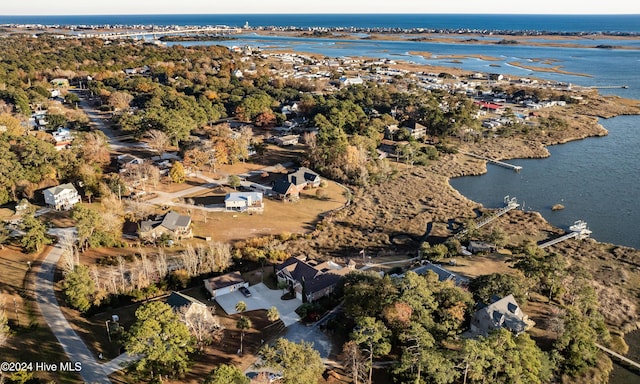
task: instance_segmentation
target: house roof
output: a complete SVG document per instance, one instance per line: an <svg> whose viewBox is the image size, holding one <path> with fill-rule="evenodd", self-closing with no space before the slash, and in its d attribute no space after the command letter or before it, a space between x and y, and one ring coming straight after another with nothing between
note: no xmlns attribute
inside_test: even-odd
<svg viewBox="0 0 640 384"><path fill-rule="evenodd" d="M319 175L315 172L305 167L301 167L294 172L287 175L288 180L295 185L299 185L304 184L307 182L313 182L319 180Z"/></svg>
<svg viewBox="0 0 640 384"><path fill-rule="evenodd" d="M335 268L326 262L314 267L301 258L292 257L275 267L277 273L283 273L289 276L294 280L304 285L305 290L308 294L312 294L337 283L345 274L352 270L348 268Z"/></svg>
<svg viewBox="0 0 640 384"><path fill-rule="evenodd" d="M522 312L513 295L511 294L496 301L477 311L473 316L478 320L480 327L485 330L490 330L497 329L501 327L516 333L520 333L526 330L527 326L526 319L526 315Z"/></svg>
<svg viewBox="0 0 640 384"><path fill-rule="evenodd" d="M45 190L46 191L50 192L54 196L65 191L70 190L77 192L76 188L70 183L66 183L57 186L51 187Z"/></svg>
<svg viewBox="0 0 640 384"><path fill-rule="evenodd" d="M184 228L188 227L191 222L191 217L186 215L181 215L174 211L171 211L167 213L162 221L161 225L168 229L173 231L179 228Z"/></svg>
<svg viewBox="0 0 640 384"><path fill-rule="evenodd" d="M452 280L457 285L465 284L468 280L455 274L444 268L439 265L428 262L428 263L417 268L413 270L416 274L421 275L425 275L430 271L436 273L438 276L439 281L443 281Z"/></svg>
<svg viewBox="0 0 640 384"><path fill-rule="evenodd" d="M286 195L294 184L293 184L289 181L288 177L282 177L282 178L275 180L272 189L272 191L281 195Z"/></svg>
<svg viewBox="0 0 640 384"><path fill-rule="evenodd" d="M259 192L230 192L225 197L225 202L230 201L228 202L235 201L247 201L249 198L253 202L259 201L263 200L263 194Z"/></svg>
<svg viewBox="0 0 640 384"><path fill-rule="evenodd" d="M166 303L170 305L175 311L182 307L187 306L195 305L206 306L205 304L198 300L190 296L177 292L173 291L166 300Z"/></svg>
<svg viewBox="0 0 640 384"><path fill-rule="evenodd" d="M236 271L230 273L208 279L207 281L212 290L215 290L241 283L244 283L244 279L240 272Z"/></svg>

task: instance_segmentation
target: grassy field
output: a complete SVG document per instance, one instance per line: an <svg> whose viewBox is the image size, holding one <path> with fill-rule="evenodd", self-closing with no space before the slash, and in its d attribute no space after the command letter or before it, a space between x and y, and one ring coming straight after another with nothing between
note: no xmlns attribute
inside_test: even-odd
<svg viewBox="0 0 640 384"><path fill-rule="evenodd" d="M256 214L221 212L207 212L195 209L192 211L193 229L194 236L201 237L211 237L213 241L232 242L248 238L285 232L294 233L307 233L313 231L317 222L322 214L328 211L336 209L344 205L347 201L342 187L335 183L329 182L326 188L320 188L327 192L326 198L320 199L315 196L317 189L304 190L301 194L301 199L296 202L284 202L273 199L265 199L264 203L265 207L263 214ZM195 197L204 200L208 195L213 201L214 195L209 193L204 193Z"/></svg>

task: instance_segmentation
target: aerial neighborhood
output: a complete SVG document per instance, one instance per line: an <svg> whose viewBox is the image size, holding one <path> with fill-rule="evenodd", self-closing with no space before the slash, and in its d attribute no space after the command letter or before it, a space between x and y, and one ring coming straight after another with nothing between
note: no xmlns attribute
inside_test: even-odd
<svg viewBox="0 0 640 384"><path fill-rule="evenodd" d="M594 116L584 117L585 109L638 113L637 106L618 107L595 91L561 82L512 76L492 66L488 72L472 72L380 58L338 57L217 45L186 45L92 36L1 33L0 142L0 355L11 361L79 361L80 371L0 371L0 382L341 383L567 383L606 382L613 366L603 349L625 352L624 333L639 321L633 302L618 298L637 291L637 271L613 276L618 264L604 266L584 254L637 263L637 252L590 241L587 228L568 236L510 197L497 209L483 207L463 197L448 184L449 178L486 172L486 162L508 163L511 157L548 157L546 145L606 134Z"/></svg>

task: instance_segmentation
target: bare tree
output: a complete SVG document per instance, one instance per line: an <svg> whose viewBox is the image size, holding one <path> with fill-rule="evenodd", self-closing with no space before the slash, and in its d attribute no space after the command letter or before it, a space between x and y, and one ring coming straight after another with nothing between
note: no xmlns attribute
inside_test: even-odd
<svg viewBox="0 0 640 384"><path fill-rule="evenodd" d="M204 346L221 337L223 328L217 317L213 315L209 308L192 308L188 306L184 306L179 309L179 314L193 336L195 337L198 348L202 350Z"/></svg>
<svg viewBox="0 0 640 384"><path fill-rule="evenodd" d="M127 284L126 276L127 268L124 258L122 256L118 256L117 260L118 264L119 280L120 280L121 288L121 293L127 292L126 288Z"/></svg>
<svg viewBox="0 0 640 384"><path fill-rule="evenodd" d="M164 153L170 142L169 137L163 131L157 130L151 130L146 133L147 142L148 146L153 150L159 153Z"/></svg>
<svg viewBox="0 0 640 384"><path fill-rule="evenodd" d="M232 260L231 247L229 244L220 242L208 242L209 252L212 259L212 271L221 272L225 270L231 266Z"/></svg>
<svg viewBox="0 0 640 384"><path fill-rule="evenodd" d="M344 344L341 359L347 373L350 374L354 384L363 383L367 381L367 359L362 353L358 345L353 341L349 341Z"/></svg>
<svg viewBox="0 0 640 384"><path fill-rule="evenodd" d="M163 248L159 248L157 256L155 260L156 264L156 270L158 274L161 278L167 275L169 271L166 254Z"/></svg>
<svg viewBox="0 0 640 384"><path fill-rule="evenodd" d="M127 92L121 91L116 91L111 93L108 99L108 104L112 107L117 111L122 110L127 110L130 106L131 101L133 100L133 96Z"/></svg>
<svg viewBox="0 0 640 384"><path fill-rule="evenodd" d="M79 265L79 254L77 249L75 246L75 239L74 235L69 232L65 231L60 238L59 243L62 250L61 256L62 260L61 264L63 273L65 275L73 270L76 265Z"/></svg>

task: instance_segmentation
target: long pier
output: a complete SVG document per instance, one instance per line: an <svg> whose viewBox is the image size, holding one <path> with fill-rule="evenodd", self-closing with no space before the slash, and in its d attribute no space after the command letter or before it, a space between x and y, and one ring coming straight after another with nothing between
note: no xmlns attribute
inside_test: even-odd
<svg viewBox="0 0 640 384"><path fill-rule="evenodd" d="M543 243L538 246L541 248L545 248L554 245L563 241L571 238L584 239L589 237L592 231L587 228L587 223L583 221L577 220L570 228L571 232L560 237Z"/></svg>
<svg viewBox="0 0 640 384"><path fill-rule="evenodd" d="M497 211L475 223L475 227L479 228L489 223L510 211L519 207L516 197L511 198L508 196L504 197L505 206ZM467 233L468 229L466 228L456 234L455 237L458 238Z"/></svg>
<svg viewBox="0 0 640 384"><path fill-rule="evenodd" d="M494 159L489 158L485 156L479 155L473 153L461 151L458 152L471 157L472 157L487 161L487 162L506 168L511 169L517 172L521 171L522 170L521 166L514 165Z"/></svg>
<svg viewBox="0 0 640 384"><path fill-rule="evenodd" d="M596 347L607 354L614 359L628 366L633 368L638 372L640 372L640 364L630 359L611 350L601 345L596 343Z"/></svg>

